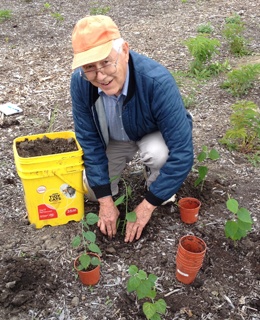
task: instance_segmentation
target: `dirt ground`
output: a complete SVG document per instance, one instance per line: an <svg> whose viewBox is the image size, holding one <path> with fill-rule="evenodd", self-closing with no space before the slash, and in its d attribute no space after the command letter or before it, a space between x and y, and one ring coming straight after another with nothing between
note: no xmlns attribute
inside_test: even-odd
<svg viewBox="0 0 260 320"><path fill-rule="evenodd" d="M187 71L191 58L182 41L197 34L197 26L209 22L214 28L213 36L219 39L222 44L218 58L221 63L228 59L232 67L260 60L259 4L257 0L246 3L242 0L218 1L214 0L160 1L137 0L95 1L69 1L51 0L48 7L43 0L1 0L0 10L8 9L12 11L12 18L1 23L0 40L0 104L10 102L18 104L24 113L0 118L0 157L1 161L0 182L0 320L82 320L86 319L137 320L145 319L141 309L141 301L136 301L134 295L126 293L127 271L132 263L147 272L157 274L157 298L164 298L167 304L167 311L163 319L260 320L260 243L259 234L260 202L259 197L260 169L252 165L243 154L228 151L218 142L229 126L230 107L237 99L219 87L226 75L221 75L204 82L179 82L182 96L193 100L189 109L194 118L194 147L197 155L203 145L217 149L221 157L215 162L208 162L209 172L203 189L193 186L197 173L191 172L178 193L177 199L186 196L198 197L202 203L198 222L189 226L181 222L176 202L158 207L139 241L126 245L120 232L113 240L109 240L96 229L97 241L103 252L101 280L97 286L90 288L81 285L73 268L73 259L80 253L71 247L71 240L80 230L80 224L74 221L55 227L48 226L38 229L27 221L22 184L15 167L12 145L15 138L44 132L73 130L73 126L69 88L72 58L72 53L70 40L72 29L77 20L99 8L109 7L109 15L119 24L123 38L129 42L131 48L160 62L172 71ZM207 252L202 268L193 284L185 285L177 281L175 275L175 257L179 239L185 234L193 234L203 239L207 245ZM239 204L250 211L254 222L252 230L247 237L235 243L224 235L224 224L231 216L224 205L229 195L238 200ZM221 33L226 17L238 12L246 26L245 36L250 40L249 48L253 55L240 58L229 55L227 44ZM137 158L129 164L124 173L124 177L134 190L128 206L132 209L142 199L145 189L142 167ZM259 83L242 98L260 105ZM98 212L96 204L85 201L85 212Z"/></svg>

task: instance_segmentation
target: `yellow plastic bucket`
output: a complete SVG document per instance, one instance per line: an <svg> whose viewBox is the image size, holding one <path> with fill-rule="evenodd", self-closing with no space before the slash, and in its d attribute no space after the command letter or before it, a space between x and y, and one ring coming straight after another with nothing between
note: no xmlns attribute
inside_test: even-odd
<svg viewBox="0 0 260 320"><path fill-rule="evenodd" d="M83 182L82 173L83 175L83 151L77 141L74 133L69 131L56 132L20 137L13 140L13 148L15 163L18 175L21 179L24 191L24 196L29 222L35 224L36 228L41 228L46 225L55 226L65 224L71 220L78 221L83 217L84 211L84 197ZM26 139L31 140L41 139L45 136L50 139L63 138L65 139L74 138L79 150L50 155L25 158L18 155L17 148L17 142L21 142Z"/></svg>

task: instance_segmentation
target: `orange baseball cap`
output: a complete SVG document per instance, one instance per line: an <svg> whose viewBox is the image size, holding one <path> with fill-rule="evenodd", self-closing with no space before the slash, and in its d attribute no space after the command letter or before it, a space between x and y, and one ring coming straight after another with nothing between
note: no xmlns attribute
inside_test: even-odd
<svg viewBox="0 0 260 320"><path fill-rule="evenodd" d="M72 70L83 65L102 60L107 57L110 53L112 49L112 41L121 37L117 26L110 17L102 15L97 15L93 16L87 16L77 22L72 34L72 45L74 53L74 57L72 65Z"/></svg>

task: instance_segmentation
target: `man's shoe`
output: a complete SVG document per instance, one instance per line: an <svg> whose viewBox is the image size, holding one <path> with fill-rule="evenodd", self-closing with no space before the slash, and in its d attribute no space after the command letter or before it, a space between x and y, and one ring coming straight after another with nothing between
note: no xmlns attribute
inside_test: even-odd
<svg viewBox="0 0 260 320"><path fill-rule="evenodd" d="M176 194L175 193L172 197L162 203L162 205L166 205L166 204L171 202L175 202L176 198Z"/></svg>

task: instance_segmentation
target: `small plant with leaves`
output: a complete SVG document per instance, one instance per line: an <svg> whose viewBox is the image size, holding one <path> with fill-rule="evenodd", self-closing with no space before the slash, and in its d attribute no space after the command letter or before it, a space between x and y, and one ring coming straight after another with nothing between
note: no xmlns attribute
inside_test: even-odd
<svg viewBox="0 0 260 320"><path fill-rule="evenodd" d="M234 219L230 220L227 221L225 225L225 237L230 238L235 241L240 239L244 237L246 237L247 233L252 230L252 227L253 221L251 217L250 213L246 208L240 207L239 206L238 201L234 199L229 197L229 198L226 203L226 206L228 210L234 214Z"/></svg>
<svg viewBox="0 0 260 320"><path fill-rule="evenodd" d="M226 22L223 31L222 30L223 35L227 40L229 45L230 51L233 54L239 56L247 55L248 54L247 43L248 41L244 38L243 33L245 29L245 28L244 24L239 15L236 14L232 16L227 18L226 17Z"/></svg>
<svg viewBox="0 0 260 320"><path fill-rule="evenodd" d="M236 150L243 153L249 153L256 152L260 150L260 114L258 108L258 106L251 101L242 100L232 105L233 112L230 117L231 128L227 130L220 142L225 145L230 149Z"/></svg>
<svg viewBox="0 0 260 320"><path fill-rule="evenodd" d="M155 300L157 294L156 289L156 282L158 278L156 275L152 274L147 275L145 271L139 269L134 265L129 266L129 273L130 277L127 283L127 291L130 293L135 292L138 300L143 299L149 300L143 303L142 308L143 312L147 319L154 320L160 320L162 315L166 314L166 309L167 305L164 299Z"/></svg>
<svg viewBox="0 0 260 320"><path fill-rule="evenodd" d="M197 158L197 162L193 167L193 171L195 171L198 173L198 177L195 181L194 184L196 188L200 183L201 185L201 191L203 188L204 182L207 176L208 172L208 167L204 165L198 165L201 163L209 159L213 161L214 161L220 158L220 156L217 150L213 148L210 151L207 146L203 145L202 147L202 151L198 154Z"/></svg>
<svg viewBox="0 0 260 320"><path fill-rule="evenodd" d="M12 11L10 10L0 10L0 23L1 23L6 20L10 19L12 15Z"/></svg>
<svg viewBox="0 0 260 320"><path fill-rule="evenodd" d="M117 226L117 230L122 222L122 224L121 234L123 235L125 231L127 221L128 222L135 222L136 220L136 213L133 211L128 211L129 199L130 199L132 195L132 191L131 186L127 184L126 180L122 178L120 178L124 185L124 189L125 191L123 195L122 195L114 201L115 206L120 206L118 205L124 204L125 206L125 213L124 218L123 220L119 218L118 217ZM111 182L119 178L120 177L116 176L112 178L111 177L110 182Z"/></svg>
<svg viewBox="0 0 260 320"><path fill-rule="evenodd" d="M231 93L234 97L240 97L246 94L250 88L252 88L255 82L259 82L258 79L259 79L260 71L260 63L255 63L257 64L251 64L245 65L239 68L240 69L235 69L231 71L227 74L227 80L224 81L221 85L221 87L225 89Z"/></svg>
<svg viewBox="0 0 260 320"><path fill-rule="evenodd" d="M219 40L215 39L211 39L205 34L201 35L199 35L194 38L189 39L184 42L187 46L190 53L193 57L194 59L191 64L190 69L192 73L193 74L198 76L202 74L206 77L210 75L210 73L207 69L208 65L207 65L211 60L214 55L218 53L218 48L220 44Z"/></svg>
<svg viewBox="0 0 260 320"><path fill-rule="evenodd" d="M88 270L91 266L91 265L95 267L96 266L100 264L100 259L99 259L95 256L93 256L88 253L92 252L101 255L101 251L99 247L95 242L96 242L96 234L90 230L90 226L94 225L98 222L99 218L97 214L93 213L88 213L85 218L84 217L81 221L81 235L76 235L72 241L72 247L75 248L79 247L82 243L84 249L84 253L81 254L79 258L79 264L77 267L78 270Z"/></svg>

